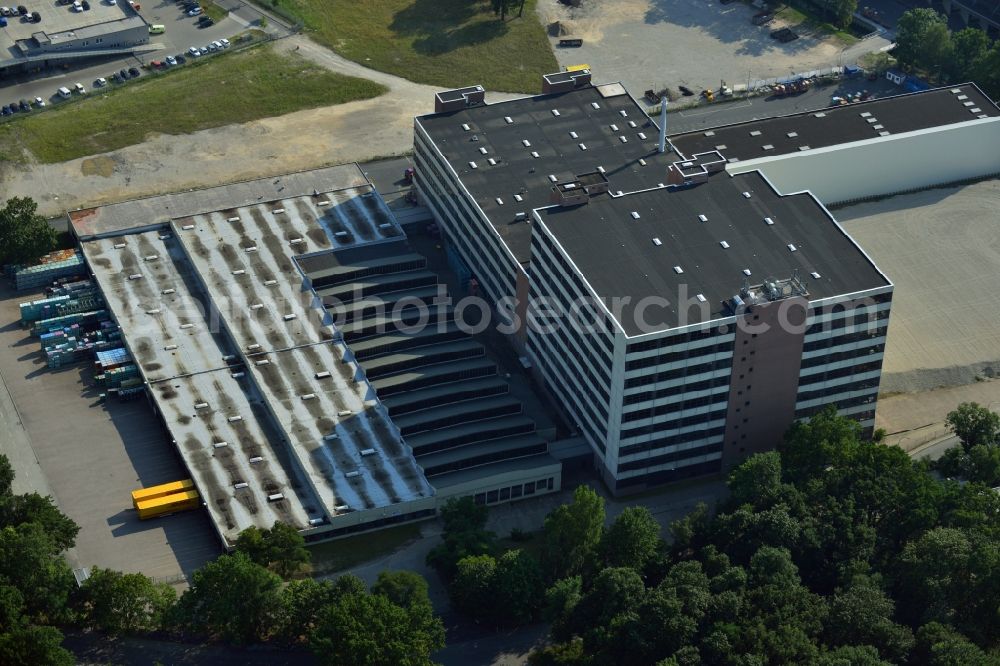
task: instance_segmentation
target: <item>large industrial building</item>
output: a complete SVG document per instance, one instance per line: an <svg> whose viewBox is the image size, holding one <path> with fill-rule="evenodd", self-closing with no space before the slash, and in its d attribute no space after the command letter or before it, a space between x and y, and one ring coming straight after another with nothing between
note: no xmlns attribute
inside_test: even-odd
<svg viewBox="0 0 1000 666"><path fill-rule="evenodd" d="M560 489L561 465L546 452L554 430L523 386L517 386L446 308L418 328L413 314L445 291L422 257L410 250L404 233L355 164L286 177L280 187L264 180L71 212L74 230L154 407L196 485L224 545L230 546L247 526L269 527L277 520L293 525L312 541L433 516L441 500L467 494L487 505Z"/></svg>
<svg viewBox="0 0 1000 666"><path fill-rule="evenodd" d="M99 0L94 0L87 11L75 12L73 6L33 0L23 0L29 15L9 17L0 32L0 75L90 58L121 55L160 48L150 43L149 25L128 2L109 3ZM39 22L32 21L30 12L38 12Z"/></svg>
<svg viewBox="0 0 1000 666"><path fill-rule="evenodd" d="M633 492L668 481L725 470L754 452L772 448L790 424L830 405L872 431L893 286L824 206L1000 173L1000 110L972 84L666 137L620 84L592 85L589 70L545 76L542 95L486 105L481 85L437 94L435 114L415 118L416 187L444 231L453 259L506 320L522 324L511 340L524 352L553 397L590 443L595 465L613 492Z"/></svg>

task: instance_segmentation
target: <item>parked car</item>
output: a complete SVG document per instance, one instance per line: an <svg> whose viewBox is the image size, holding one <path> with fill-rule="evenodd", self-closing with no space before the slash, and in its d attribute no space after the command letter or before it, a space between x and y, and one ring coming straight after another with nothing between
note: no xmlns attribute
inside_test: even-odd
<svg viewBox="0 0 1000 666"><path fill-rule="evenodd" d="M178 65L183 65L186 63L186 59L182 54L178 54L175 58Z"/></svg>
<svg viewBox="0 0 1000 666"><path fill-rule="evenodd" d="M227 38L223 38L219 40L223 48L229 48L231 44L230 40L226 39Z"/></svg>
<svg viewBox="0 0 1000 666"><path fill-rule="evenodd" d="M119 83L123 81L123 80L119 73L118 72L114 72L109 78L112 82Z"/></svg>
<svg viewBox="0 0 1000 666"><path fill-rule="evenodd" d="M84 11L89 11L91 7L90 6L89 0L82 0L82 6Z"/></svg>
<svg viewBox="0 0 1000 666"><path fill-rule="evenodd" d="M98 77L94 82L95 87L103 87L107 85L107 80L103 77Z"/></svg>
<svg viewBox="0 0 1000 666"><path fill-rule="evenodd" d="M220 41L216 40L211 43L211 46L215 48L212 50L220 50L224 47Z"/></svg>
<svg viewBox="0 0 1000 666"><path fill-rule="evenodd" d="M20 5L17 7L17 11L20 16L25 16L29 15L29 12L25 5Z"/></svg>
<svg viewBox="0 0 1000 666"><path fill-rule="evenodd" d="M190 47L188 51L191 56L196 57L200 56L202 54L199 48L195 47Z"/></svg>
<svg viewBox="0 0 1000 666"><path fill-rule="evenodd" d="M36 97L34 100L35 105L40 108L42 108L46 106L46 102L40 97Z"/></svg>
<svg viewBox="0 0 1000 666"><path fill-rule="evenodd" d="M74 86L75 93L76 92L80 94L86 94L87 90L85 88L81 83L77 82Z"/></svg>
<svg viewBox="0 0 1000 666"><path fill-rule="evenodd" d="M198 28L206 28L214 25L215 21L210 17L206 15L201 15L197 24Z"/></svg>
<svg viewBox="0 0 1000 666"><path fill-rule="evenodd" d="M4 116L11 115L11 111L9 107L10 106L5 105L0 109L0 113Z"/></svg>
<svg viewBox="0 0 1000 666"><path fill-rule="evenodd" d="M135 67L131 67L128 71L131 77L135 78L139 77L141 73L139 69Z"/></svg>
<svg viewBox="0 0 1000 666"><path fill-rule="evenodd" d="M166 58L166 62L167 66L174 66L178 64L178 63L177 59L173 56L167 56Z"/></svg>
<svg viewBox="0 0 1000 666"><path fill-rule="evenodd" d="M163 61L157 60L152 60L151 62L150 60L150 65L154 68L162 68L164 65Z"/></svg>
<svg viewBox="0 0 1000 666"><path fill-rule="evenodd" d="M69 98L72 94L68 87L60 87L58 90L58 94L63 98Z"/></svg>
<svg viewBox="0 0 1000 666"><path fill-rule="evenodd" d="M4 6L0 6L0 16L5 16L3 17L11 16L11 9L8 7Z"/></svg>
<svg viewBox="0 0 1000 666"><path fill-rule="evenodd" d="M120 77L123 81L127 81L129 79L128 72L127 70L123 68L118 73Z"/></svg>
<svg viewBox="0 0 1000 666"><path fill-rule="evenodd" d="M22 112L31 112L31 106L27 100L22 99L19 103L19 107Z"/></svg>
<svg viewBox="0 0 1000 666"><path fill-rule="evenodd" d="M36 11L31 13L30 18L31 16L31 22L36 23L40 23L41 21L41 16L39 12Z"/></svg>
<svg viewBox="0 0 1000 666"><path fill-rule="evenodd" d="M207 45L202 49L203 51L214 52L218 50L220 46L216 46L214 42Z"/></svg>
<svg viewBox="0 0 1000 666"><path fill-rule="evenodd" d="M188 17L189 16L197 16L201 14L203 10L200 6L192 9L187 12Z"/></svg>

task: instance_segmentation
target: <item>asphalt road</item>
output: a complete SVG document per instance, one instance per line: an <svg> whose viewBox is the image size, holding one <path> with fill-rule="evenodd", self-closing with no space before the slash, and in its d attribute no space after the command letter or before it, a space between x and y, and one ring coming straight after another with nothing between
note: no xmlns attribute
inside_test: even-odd
<svg viewBox="0 0 1000 666"><path fill-rule="evenodd" d="M905 91L883 79L874 82L863 79L845 79L835 85L814 88L802 94L778 98L773 96L742 99L682 110L668 114L668 134L675 134L743 122L822 109L832 105L831 98L835 95L842 96L868 89L876 98L901 94Z"/></svg>
<svg viewBox="0 0 1000 666"><path fill-rule="evenodd" d="M216 4L231 10L229 16L208 28L198 28L197 19L185 16L181 6L172 0L152 0L143 4L140 13L148 23L166 25L165 34L151 36L151 43L163 44L164 49L131 56L67 65L68 69L53 68L38 75L26 75L4 79L0 88L0 105L42 97L49 105L64 101L57 94L58 88L64 86L72 89L75 83L80 82L93 95L94 80L100 77L109 78L112 73L124 68L138 67L152 60L163 60L168 55L185 54L190 46L204 46L223 37L228 38L252 26L257 27L261 14L258 10L239 0L220 1ZM266 31L277 38L290 34L290 30L269 16Z"/></svg>
<svg viewBox="0 0 1000 666"><path fill-rule="evenodd" d="M942 457L947 450L956 446L960 443L958 436L952 436L941 440L935 441L909 452L910 457L918 460L924 458L928 458L932 460L937 460Z"/></svg>

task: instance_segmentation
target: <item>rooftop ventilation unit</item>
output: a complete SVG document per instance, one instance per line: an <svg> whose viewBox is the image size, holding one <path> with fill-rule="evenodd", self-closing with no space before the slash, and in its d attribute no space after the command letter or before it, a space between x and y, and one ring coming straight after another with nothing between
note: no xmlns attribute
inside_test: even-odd
<svg viewBox="0 0 1000 666"><path fill-rule="evenodd" d="M142 279L143 275L136 273L138 274L133 274L129 275L128 279L131 280L135 280Z"/></svg>
<svg viewBox="0 0 1000 666"><path fill-rule="evenodd" d="M461 126L464 131L470 131L471 129L470 125L466 123L463 123Z"/></svg>
<svg viewBox="0 0 1000 666"><path fill-rule="evenodd" d="M259 463L263 461L263 457L261 456L256 456L249 458L249 463L254 464Z"/></svg>
<svg viewBox="0 0 1000 666"><path fill-rule="evenodd" d="M179 328L183 330L189 329L194 327L194 323L187 323L186 324L182 324Z"/></svg>
<svg viewBox="0 0 1000 666"><path fill-rule="evenodd" d="M514 122L512 118L510 116L506 116L505 115L504 120L507 124L511 124Z"/></svg>
<svg viewBox="0 0 1000 666"><path fill-rule="evenodd" d="M284 495L281 493L268 494L268 502L274 502L279 501L284 499Z"/></svg>
<svg viewBox="0 0 1000 666"><path fill-rule="evenodd" d="M285 213L285 209L281 208L276 208L278 209L273 209L271 212L276 215Z"/></svg>
<svg viewBox="0 0 1000 666"><path fill-rule="evenodd" d="M793 131L794 132L789 132L785 135L789 138L794 138L798 136L798 133Z"/></svg>
<svg viewBox="0 0 1000 666"><path fill-rule="evenodd" d="M700 214L699 213L698 218L701 222L707 222L708 219L706 215L702 214Z"/></svg>
<svg viewBox="0 0 1000 666"><path fill-rule="evenodd" d="M231 223L239 222L241 218L237 216L233 216L235 217L230 217L226 220Z"/></svg>
<svg viewBox="0 0 1000 666"><path fill-rule="evenodd" d="M301 399L304 401L312 400L316 398L317 397L315 393L309 393L301 396Z"/></svg>
<svg viewBox="0 0 1000 666"><path fill-rule="evenodd" d="M341 410L338 412L338 416L341 417L345 417L353 415L352 411L348 409L349 410Z"/></svg>
<svg viewBox="0 0 1000 666"><path fill-rule="evenodd" d="M317 379L323 379L331 377L331 372L329 371L322 371L315 373L314 377Z"/></svg>
<svg viewBox="0 0 1000 666"><path fill-rule="evenodd" d="M231 374L231 377L235 379L239 379L245 376L245 372L235 372Z"/></svg>
<svg viewBox="0 0 1000 666"><path fill-rule="evenodd" d="M167 295L175 293L175 289L171 288L169 288L161 291L162 296L163 295Z"/></svg>
<svg viewBox="0 0 1000 666"><path fill-rule="evenodd" d="M724 144L720 144L715 146L715 149L718 151L726 150L728 145Z"/></svg>
<svg viewBox="0 0 1000 666"><path fill-rule="evenodd" d="M258 247L255 245L245 248L246 253L254 253L258 251Z"/></svg>
<svg viewBox="0 0 1000 666"><path fill-rule="evenodd" d="M787 246L789 250L789 251L793 252L797 251L797 247L793 244L788 244Z"/></svg>
<svg viewBox="0 0 1000 666"><path fill-rule="evenodd" d="M559 113L558 109L552 109L551 111L552 115L557 117L560 116L560 111Z"/></svg>
<svg viewBox="0 0 1000 666"><path fill-rule="evenodd" d="M762 150L767 151L773 150L774 146L771 144L766 144L762 146Z"/></svg>
<svg viewBox="0 0 1000 666"><path fill-rule="evenodd" d="M822 112L819 112L814 114L814 117L819 118L821 118L826 117L826 113Z"/></svg>
<svg viewBox="0 0 1000 666"><path fill-rule="evenodd" d="M673 269L676 274L681 274L684 272L681 266L677 265L679 266L674 266Z"/></svg>
<svg viewBox="0 0 1000 666"><path fill-rule="evenodd" d="M730 246L728 242L724 240L722 241L720 241L720 246L724 249L728 249Z"/></svg>
<svg viewBox="0 0 1000 666"><path fill-rule="evenodd" d="M497 164L497 160L491 157L487 159L487 161L490 166L494 166Z"/></svg>
<svg viewBox="0 0 1000 666"><path fill-rule="evenodd" d="M158 255L153 254L155 255L148 255L144 257L144 260L148 262L151 261L155 261L158 259Z"/></svg>
<svg viewBox="0 0 1000 666"><path fill-rule="evenodd" d="M197 410L201 409L205 409L209 407L209 404L206 402L202 402L200 403L196 403L193 407Z"/></svg>
<svg viewBox="0 0 1000 666"><path fill-rule="evenodd" d="M521 141L524 147L529 147L531 146L531 142L529 140L525 139Z"/></svg>
<svg viewBox="0 0 1000 666"><path fill-rule="evenodd" d="M514 197L515 201L518 202L522 202L523 200L523 196L519 194L515 194Z"/></svg>
<svg viewBox="0 0 1000 666"><path fill-rule="evenodd" d="M763 133L759 130L754 130L749 132L750 136L757 137L755 136L759 136Z"/></svg>
<svg viewBox="0 0 1000 666"><path fill-rule="evenodd" d="M330 441L339 439L339 436L335 433L331 433L324 436L323 439L327 441Z"/></svg>
<svg viewBox="0 0 1000 666"><path fill-rule="evenodd" d="M638 137L642 140L646 140L647 136L643 132L639 132L638 135Z"/></svg>
<svg viewBox="0 0 1000 666"><path fill-rule="evenodd" d="M872 115L871 112L869 112L865 111L867 112L862 112L858 115L863 118L867 118L871 116Z"/></svg>
<svg viewBox="0 0 1000 666"><path fill-rule="evenodd" d="M810 273L811 277L815 279L819 279L821 278L821 274L815 271Z"/></svg>
<svg viewBox="0 0 1000 666"><path fill-rule="evenodd" d="M249 351L253 351L261 349L261 345L257 343L255 343L247 346L247 350Z"/></svg>
<svg viewBox="0 0 1000 666"><path fill-rule="evenodd" d="M265 306L261 303L254 303L256 304L252 304L249 306L251 310L255 310L263 308Z"/></svg>
<svg viewBox="0 0 1000 666"><path fill-rule="evenodd" d="M350 509L349 505L343 504L341 505L336 505L334 508L335 512L339 513L343 513L349 511Z"/></svg>
<svg viewBox="0 0 1000 666"><path fill-rule="evenodd" d="M652 241L655 246L660 246L662 245L662 241L657 237L653 237Z"/></svg>
<svg viewBox="0 0 1000 666"><path fill-rule="evenodd" d="M748 191L744 191L743 193L742 191L742 196L747 199L751 198L751 193Z"/></svg>
<svg viewBox="0 0 1000 666"><path fill-rule="evenodd" d="M592 108L596 110L600 109L600 105L596 102L592 102L591 104Z"/></svg>
<svg viewBox="0 0 1000 666"><path fill-rule="evenodd" d="M240 415L235 415L234 416L230 416L227 420L232 423L242 421L243 417Z"/></svg>
<svg viewBox="0 0 1000 666"><path fill-rule="evenodd" d="M710 137L715 135L715 132L711 130L707 131L705 131L704 134L705 137Z"/></svg>
<svg viewBox="0 0 1000 666"><path fill-rule="evenodd" d="M370 456L375 454L376 450L373 448L366 448L368 449L363 449L360 451L360 455L364 457Z"/></svg>
<svg viewBox="0 0 1000 666"><path fill-rule="evenodd" d="M171 344L169 345L164 346L164 350L170 351L175 350L179 347L175 344Z"/></svg>
<svg viewBox="0 0 1000 666"><path fill-rule="evenodd" d="M126 247L126 243L118 243L113 245L114 249L122 249Z"/></svg>
<svg viewBox="0 0 1000 666"><path fill-rule="evenodd" d="M808 145L802 145L804 146L799 146L798 149L800 151L807 151L811 149L812 148Z"/></svg>
<svg viewBox="0 0 1000 666"><path fill-rule="evenodd" d="M246 273L245 269L239 269L232 271L233 276L242 275Z"/></svg>
<svg viewBox="0 0 1000 666"><path fill-rule="evenodd" d="M621 110L619 110L619 114L623 117L627 117L628 115L627 111L623 109Z"/></svg>
<svg viewBox="0 0 1000 666"><path fill-rule="evenodd" d="M172 234L166 233L158 236L159 240L167 240L172 238Z"/></svg>
<svg viewBox="0 0 1000 666"><path fill-rule="evenodd" d="M637 126L636 122L631 120L627 122L630 128L636 128Z"/></svg>
<svg viewBox="0 0 1000 666"><path fill-rule="evenodd" d="M243 489L248 488L249 484L246 482L238 482L234 484L234 489Z"/></svg>
<svg viewBox="0 0 1000 666"><path fill-rule="evenodd" d="M610 124L610 129L614 132L618 132L619 130L618 126L615 124Z"/></svg>
<svg viewBox="0 0 1000 666"><path fill-rule="evenodd" d="M640 214L636 211L632 211L630 214L633 219L640 219Z"/></svg>
<svg viewBox="0 0 1000 666"><path fill-rule="evenodd" d="M290 245L295 245L300 244L304 242L304 239L300 237L295 237L297 238L290 239L289 242Z"/></svg>
<svg viewBox="0 0 1000 666"><path fill-rule="evenodd" d="M605 174L606 172L605 168L602 166L598 166L597 169L598 172L602 174Z"/></svg>
<svg viewBox="0 0 1000 666"><path fill-rule="evenodd" d="M627 137L623 135L619 136L619 138L622 143L627 143L628 141Z"/></svg>
<svg viewBox="0 0 1000 666"><path fill-rule="evenodd" d="M696 299L700 302L703 303L707 301L706 297L704 295L700 293L696 295Z"/></svg>
<svg viewBox="0 0 1000 666"><path fill-rule="evenodd" d="M572 139L577 139L578 137L578 133L575 131L570 131L569 134Z"/></svg>
<svg viewBox="0 0 1000 666"><path fill-rule="evenodd" d="M476 163L475 161L471 161L468 163L471 169L476 169L478 168Z"/></svg>
<svg viewBox="0 0 1000 666"><path fill-rule="evenodd" d="M548 180L549 178L550 182L555 183L558 181L557 177L554 175L550 174L549 176L548 174Z"/></svg>
<svg viewBox="0 0 1000 666"><path fill-rule="evenodd" d="M346 478L356 478L361 476L361 472L357 470L353 470L355 471L347 472L345 475Z"/></svg>
<svg viewBox="0 0 1000 666"><path fill-rule="evenodd" d="M323 523L325 519L321 518L314 518L309 520L309 525L313 526L317 526Z"/></svg>
<svg viewBox="0 0 1000 666"><path fill-rule="evenodd" d="M213 447L217 449L222 448L228 447L228 442L224 441L220 441L222 442L214 442Z"/></svg>
<svg viewBox="0 0 1000 666"><path fill-rule="evenodd" d="M537 151L533 151L530 153L532 157L537 159L538 158L540 157L539 153Z"/></svg>
<svg viewBox="0 0 1000 666"><path fill-rule="evenodd" d="M526 212L521 211L516 213L514 219L516 221L523 221L527 219L527 217Z"/></svg>
<svg viewBox="0 0 1000 666"><path fill-rule="evenodd" d="M496 200L497 205L503 205L504 202L503 202L502 198L498 197L494 200Z"/></svg>
<svg viewBox="0 0 1000 666"><path fill-rule="evenodd" d="M193 224L186 224L188 225L184 225L180 228L183 230L190 230L194 229L195 225Z"/></svg>
<svg viewBox="0 0 1000 666"><path fill-rule="evenodd" d="M770 217L765 217L764 220L765 223L770 226L771 225L775 224L774 223L773 219Z"/></svg>
<svg viewBox="0 0 1000 666"><path fill-rule="evenodd" d="M255 360L255 365L260 366L269 365L271 360L267 359L261 359L256 361Z"/></svg>
<svg viewBox="0 0 1000 666"><path fill-rule="evenodd" d="M747 268L743 269L743 271L744 275L749 277L751 274L751 270Z"/></svg>
<svg viewBox="0 0 1000 666"><path fill-rule="evenodd" d="M288 321L293 320L297 318L297 314L293 313L291 313L283 315L283 320Z"/></svg>
<svg viewBox="0 0 1000 666"><path fill-rule="evenodd" d="M585 144L583 143L579 143L581 144L578 144L580 149L585 151L587 148Z"/></svg>
<svg viewBox="0 0 1000 666"><path fill-rule="evenodd" d="M162 311L158 308L154 308L156 309L151 309L146 311L147 314L151 315L155 315L160 313Z"/></svg>
<svg viewBox="0 0 1000 666"><path fill-rule="evenodd" d="M324 200L317 202L316 206L325 206L330 204L330 201L328 200Z"/></svg>
<svg viewBox="0 0 1000 666"><path fill-rule="evenodd" d="M641 158L638 161L641 166L646 166L647 163L645 159Z"/></svg>

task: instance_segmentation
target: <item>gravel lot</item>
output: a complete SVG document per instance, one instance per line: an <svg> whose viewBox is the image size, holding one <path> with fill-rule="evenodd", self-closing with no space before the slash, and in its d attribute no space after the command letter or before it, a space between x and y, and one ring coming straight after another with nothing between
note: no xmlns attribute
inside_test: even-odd
<svg viewBox="0 0 1000 666"><path fill-rule="evenodd" d="M697 92L706 88L718 88L721 79L731 86L753 79L765 79L853 62L862 54L885 46L887 42L877 36L844 49L837 41L820 39L804 34L792 43L780 44L769 37L770 31L781 26L779 21L765 28L752 25L750 19L757 10L741 3L722 5L716 0L584 0L579 8L566 7L557 0L540 0L538 10L545 25L559 20L573 36L585 39L582 48L553 49L561 66L585 63L591 65L597 82L621 81L634 96L641 96L646 89L675 88L682 84Z"/></svg>
<svg viewBox="0 0 1000 666"><path fill-rule="evenodd" d="M838 209L833 213L896 285L881 387L883 393L927 391L942 386L955 386L973 383L977 378L1000 376L1000 311L993 296L1000 291L1000 232L997 228L995 212L1000 205L1000 178L961 187L941 188Z"/></svg>

